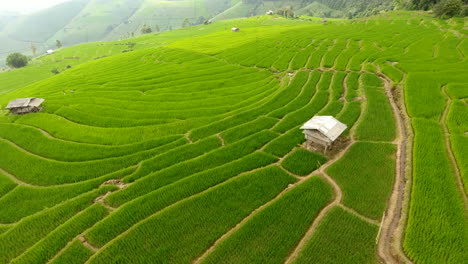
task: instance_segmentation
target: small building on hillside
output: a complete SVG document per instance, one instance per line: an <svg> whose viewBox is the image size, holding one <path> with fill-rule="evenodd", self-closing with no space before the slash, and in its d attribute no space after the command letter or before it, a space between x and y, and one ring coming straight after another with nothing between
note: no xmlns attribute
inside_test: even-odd
<svg viewBox="0 0 468 264"><path fill-rule="evenodd" d="M305 123L300 129L302 129L304 134L307 141L306 144L309 145L318 145L323 146L326 152L328 148L332 146L339 136L346 130L347 126L331 116L315 116Z"/></svg>
<svg viewBox="0 0 468 264"><path fill-rule="evenodd" d="M38 112L42 110L41 104L46 100L44 99L31 97L33 98L21 98L13 100L9 102L6 108L7 109L13 114L24 114Z"/></svg>
<svg viewBox="0 0 468 264"><path fill-rule="evenodd" d="M274 11L270 10L265 13L268 15L273 15L274 13Z"/></svg>
<svg viewBox="0 0 468 264"><path fill-rule="evenodd" d="M50 49L46 51L47 55L50 55L54 53L55 51L52 49Z"/></svg>
<svg viewBox="0 0 468 264"><path fill-rule="evenodd" d="M233 27L232 30L232 32L238 32L241 30L239 28L235 27Z"/></svg>

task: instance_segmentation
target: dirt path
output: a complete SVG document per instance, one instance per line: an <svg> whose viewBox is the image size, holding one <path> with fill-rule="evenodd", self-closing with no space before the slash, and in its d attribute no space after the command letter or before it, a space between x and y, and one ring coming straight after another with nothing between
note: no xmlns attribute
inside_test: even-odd
<svg viewBox="0 0 468 264"><path fill-rule="evenodd" d="M447 94L446 89L446 85L441 88L443 94L445 95L447 99L446 106L443 113L441 117L441 121L444 132L444 139L446 147L447 153L451 162L456 178L457 184L460 190L464 203L465 211L468 207L468 203L467 196L465 192L465 188L461 174L451 146L450 138L451 134L448 128L447 121L448 112L449 112L452 101L451 97Z"/></svg>
<svg viewBox="0 0 468 264"><path fill-rule="evenodd" d="M52 263L64 252L76 241L79 241L76 239L72 239L74 240L69 241L66 246L61 249L55 254L55 256L50 259L46 262L47 264Z"/></svg>
<svg viewBox="0 0 468 264"><path fill-rule="evenodd" d="M149 220L156 215L164 211L177 206L182 203L190 199L203 195L208 192L222 185L227 184L232 181L247 174L255 172L266 168L275 164L275 163L269 165L257 168L249 171L243 172L233 177L228 179L221 183L212 186L200 192L187 197L177 201L161 209L146 217L145 218L118 235L109 241L101 247L97 249L96 253L102 252L110 245L115 241L123 237L132 231L138 224L142 224ZM87 263L95 257L95 254L88 259L85 263ZM119 208L115 209L119 211Z"/></svg>
<svg viewBox="0 0 468 264"><path fill-rule="evenodd" d="M343 93L340 99L340 101L345 102L343 103L347 103L348 102L346 98L347 98L348 92L348 85L349 73L346 73L346 75L344 79L343 80L342 87L343 85ZM344 110L344 107L343 108Z"/></svg>
<svg viewBox="0 0 468 264"><path fill-rule="evenodd" d="M338 206L342 208L344 210L351 214L352 214L357 217L364 221L374 225L379 226L380 224L378 221L365 216L359 213L353 209L350 208L346 206L341 203Z"/></svg>
<svg viewBox="0 0 468 264"><path fill-rule="evenodd" d="M99 251L97 250L99 249L95 247L90 244L83 235L79 235L77 239L86 247L92 251L95 252Z"/></svg>
<svg viewBox="0 0 468 264"><path fill-rule="evenodd" d="M66 163L79 163L80 161L75 162L71 162L59 160L54 159L42 156L32 152L26 149L7 139L3 138L0 137L0 141L3 141L8 144L22 152L28 155L31 155L39 159L41 159L53 162Z"/></svg>
<svg viewBox="0 0 468 264"><path fill-rule="evenodd" d="M68 140L56 137L52 135L46 131L38 127L33 126L20 123L13 123L16 125L27 127L34 129L38 131L46 137L52 139L64 142L75 143L83 145L106 146L110 146L105 144L92 143L82 142L70 140Z"/></svg>
<svg viewBox="0 0 468 264"><path fill-rule="evenodd" d="M231 229L212 244L205 252L192 262L192 263L196 264L200 263L204 260L205 260L207 256L213 252L218 245L228 237L238 230L255 215L273 203L281 197L287 192L298 184L300 182L296 182L295 184L290 185L281 192L275 197L273 199L262 205L253 211L246 217L241 221L238 223Z"/></svg>
<svg viewBox="0 0 468 264"><path fill-rule="evenodd" d="M187 134L184 134L185 139L187 140L189 144L193 144L193 142L189 136L189 133L185 133Z"/></svg>
<svg viewBox="0 0 468 264"><path fill-rule="evenodd" d="M389 99L392 109L394 115L396 120L398 132L397 145L396 170L395 181L392 193L389 199L387 209L382 220L380 231L380 236L378 240L378 255L384 263L412 263L405 255L400 246L395 246L392 244L396 243L401 244L398 242L394 241L394 236L399 237L396 233L400 221L402 217L402 212L405 192L406 178L405 180L406 159L407 133L402 112L400 110L391 91L392 87L391 82L387 77L382 74L378 74L379 78L384 82L384 87L386 94Z"/></svg>
<svg viewBox="0 0 468 264"><path fill-rule="evenodd" d="M221 133L217 133L216 135L219 139L221 143L221 146L225 146L225 142L223 138L220 134Z"/></svg>
<svg viewBox="0 0 468 264"><path fill-rule="evenodd" d="M197 264L202 262L210 254L214 251L219 244L239 229L247 222L258 213L270 205L278 200L286 193L304 182L311 177L315 176L314 172L307 176L301 177L302 176L292 174L281 166L282 161L290 154L297 150L297 148L293 148L289 153L278 159L277 163L271 164L277 166L284 171L297 179L295 183L291 184L272 199L266 203L262 205L253 211L246 217L237 224L231 229L219 238L204 252L197 258L191 263ZM251 173L260 169L255 169L246 173Z"/></svg>

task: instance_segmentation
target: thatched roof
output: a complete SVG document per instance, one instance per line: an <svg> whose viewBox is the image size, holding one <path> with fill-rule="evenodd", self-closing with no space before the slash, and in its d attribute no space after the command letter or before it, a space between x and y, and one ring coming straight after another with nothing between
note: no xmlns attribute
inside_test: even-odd
<svg viewBox="0 0 468 264"><path fill-rule="evenodd" d="M300 129L307 130L317 130L329 139L334 141L346 130L347 126L331 116L315 116L305 123Z"/></svg>
<svg viewBox="0 0 468 264"><path fill-rule="evenodd" d="M7 106L6 109L20 108L25 107L38 107L46 100L41 98L37 98L31 97L33 98L21 98L10 101Z"/></svg>

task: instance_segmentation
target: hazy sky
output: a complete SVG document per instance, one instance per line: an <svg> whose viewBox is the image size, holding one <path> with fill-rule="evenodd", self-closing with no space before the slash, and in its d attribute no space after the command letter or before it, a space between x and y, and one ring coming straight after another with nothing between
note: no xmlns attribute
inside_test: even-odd
<svg viewBox="0 0 468 264"><path fill-rule="evenodd" d="M62 2L71 1L69 0L0 0L0 11L7 11L24 12L28 12L43 9L54 5Z"/></svg>

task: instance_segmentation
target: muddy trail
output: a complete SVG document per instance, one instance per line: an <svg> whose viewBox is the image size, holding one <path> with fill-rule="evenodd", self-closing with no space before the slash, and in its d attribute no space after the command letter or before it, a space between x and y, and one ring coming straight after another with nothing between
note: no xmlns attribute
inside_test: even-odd
<svg viewBox="0 0 468 264"><path fill-rule="evenodd" d="M398 136L394 143L397 143L396 169L395 182L391 195L388 201L387 209L384 214L377 239L378 247L378 255L383 263L411 263L402 250L399 232L402 232L398 228L402 218L405 195L406 183L406 159L408 140L408 132L405 123L405 116L406 110L399 107L392 92L392 83L388 78L382 74L378 74L379 78L383 81L385 92L390 102L393 113L395 117L398 132ZM400 107L404 108L404 104Z"/></svg>

